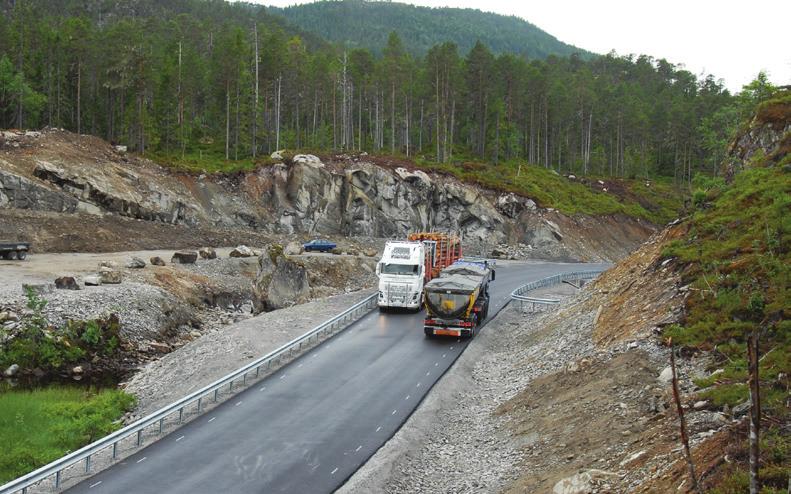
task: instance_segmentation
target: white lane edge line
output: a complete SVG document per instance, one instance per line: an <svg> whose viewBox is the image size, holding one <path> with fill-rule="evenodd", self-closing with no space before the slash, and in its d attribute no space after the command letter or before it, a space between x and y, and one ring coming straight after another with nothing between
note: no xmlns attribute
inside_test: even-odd
<svg viewBox="0 0 791 494"><path fill-rule="evenodd" d="M235 406L237 406L237 407L241 405L243 402L244 401L240 401L236 403Z"/></svg>
<svg viewBox="0 0 791 494"><path fill-rule="evenodd" d="M395 415L397 413L397 409L394 409L392 413L391 414L391 415Z"/></svg>
<svg viewBox="0 0 791 494"><path fill-rule="evenodd" d="M99 481L89 486L89 488L92 488L97 486L101 484L104 481Z"/></svg>
<svg viewBox="0 0 791 494"><path fill-rule="evenodd" d="M138 460L137 460L136 464L137 462L138 464L146 460L147 458L148 457L144 457Z"/></svg>
<svg viewBox="0 0 791 494"><path fill-rule="evenodd" d="M213 417L209 419L208 422L209 423L215 420L216 418L217 417Z"/></svg>
<svg viewBox="0 0 791 494"><path fill-rule="evenodd" d="M376 432L379 432L382 428L380 425L378 428L377 426Z"/></svg>
<svg viewBox="0 0 791 494"><path fill-rule="evenodd" d="M359 450L360 450L362 446L360 444L355 450L355 452L359 452Z"/></svg>
<svg viewBox="0 0 791 494"><path fill-rule="evenodd" d="M181 436L180 437L176 439L176 443L177 442L181 440L186 436L183 435Z"/></svg>
<svg viewBox="0 0 791 494"><path fill-rule="evenodd" d="M331 473L331 475L333 475L338 471L338 467L336 467Z"/></svg>

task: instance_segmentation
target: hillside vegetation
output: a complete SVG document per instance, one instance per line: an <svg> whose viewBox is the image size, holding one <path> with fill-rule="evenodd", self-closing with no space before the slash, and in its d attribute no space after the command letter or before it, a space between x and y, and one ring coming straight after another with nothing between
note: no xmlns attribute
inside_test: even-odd
<svg viewBox="0 0 791 494"><path fill-rule="evenodd" d="M516 35L529 25L518 19L453 9L425 9L383 2L367 2L354 10L352 27L374 48L346 48L299 30L261 6L217 0L106 2L99 0L68 0L55 9L42 0L24 0L0 5L0 127L35 128L50 126L100 137L135 151L180 157L201 155L208 149L226 161L252 160L280 149L308 149L422 157L443 165L466 160L494 165L515 160L582 176L639 177L671 176L688 183L697 171L714 172L719 150L738 112L730 111L735 99L715 76L700 78L673 63L645 55L624 57L613 54L588 58L574 55L528 58L519 50L537 44ZM428 50L414 55L409 45L422 37L409 33L402 36L378 26L378 8L392 13L411 29L431 33L439 19L446 25L434 38L423 41ZM498 46L494 39L453 41L472 24L496 37L513 38L517 46ZM299 9L347 9L351 4L329 1ZM337 30L342 24L320 16Z"/></svg>
<svg viewBox="0 0 791 494"><path fill-rule="evenodd" d="M754 332L759 338L761 401L764 418L761 476L768 492L786 492L791 461L791 445L787 433L791 417L788 399L791 385L791 223L791 106L788 91L760 104L750 127L743 131L757 148L753 158L730 184L716 179L700 180L693 199L696 210L684 224L688 234L665 247L664 256L673 259L691 293L687 301L684 324L671 327L666 333L675 343L691 349L710 351L724 371L697 382L704 390L702 394L716 405L734 407L748 400L747 340ZM747 491L747 479L743 462L745 443L739 443L733 453L740 461L725 467L726 473L715 492L734 493ZM779 132L779 137L772 139L758 137Z"/></svg>
<svg viewBox="0 0 791 494"><path fill-rule="evenodd" d="M577 53L586 57L592 55L584 50L562 42L529 22L514 16L507 16L471 9L422 7L396 2L374 2L362 0L345 0L341 1L321 1L282 8L269 8L270 12L279 14L300 28L317 34L330 41L340 43L352 48L363 48L378 53L385 47L389 33L395 31L403 40L408 51L415 56L424 56L432 46L448 41L455 43L462 52L467 52L480 40L496 53L509 53L542 59L550 55L567 56Z"/></svg>

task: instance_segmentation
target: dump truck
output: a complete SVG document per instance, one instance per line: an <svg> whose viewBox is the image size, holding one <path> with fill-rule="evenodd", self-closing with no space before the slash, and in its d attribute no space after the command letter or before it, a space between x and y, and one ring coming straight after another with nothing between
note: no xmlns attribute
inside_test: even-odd
<svg viewBox="0 0 791 494"><path fill-rule="evenodd" d="M25 259L30 248L30 244L26 242L12 242L0 241L0 259L11 260L23 260Z"/></svg>
<svg viewBox="0 0 791 494"><path fill-rule="evenodd" d="M425 285L424 303L426 308L424 327L425 335L430 338L438 335L463 337L472 337L488 315L490 301L489 290L489 283L495 279L495 273L493 261L482 259L462 259L442 270L439 276Z"/></svg>
<svg viewBox="0 0 791 494"><path fill-rule="evenodd" d="M376 267L376 273L379 279L378 307L382 311L392 308L401 308L418 311L423 306L423 290L426 283L439 275L442 269L449 266L462 256L461 239L456 235L434 232L411 233L405 241L390 241L386 243L383 255Z"/></svg>

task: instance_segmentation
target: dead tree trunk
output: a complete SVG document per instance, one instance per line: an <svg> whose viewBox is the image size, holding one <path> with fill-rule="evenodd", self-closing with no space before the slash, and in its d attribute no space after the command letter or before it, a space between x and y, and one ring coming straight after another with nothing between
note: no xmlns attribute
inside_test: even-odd
<svg viewBox="0 0 791 494"><path fill-rule="evenodd" d="M695 493L702 494L697 481L693 460L689 446L689 442L687 432L683 408L680 397L675 361L675 352L672 343L672 339L669 339L672 376L672 386L673 394L676 405L679 418L680 428L680 435L684 452L685 458L687 462L692 488Z"/></svg>
<svg viewBox="0 0 791 494"><path fill-rule="evenodd" d="M748 342L749 387L750 393L750 431L749 436L750 494L757 494L760 488L759 473L759 443L760 421L761 408L759 391L758 344L759 339L757 330L753 330Z"/></svg>

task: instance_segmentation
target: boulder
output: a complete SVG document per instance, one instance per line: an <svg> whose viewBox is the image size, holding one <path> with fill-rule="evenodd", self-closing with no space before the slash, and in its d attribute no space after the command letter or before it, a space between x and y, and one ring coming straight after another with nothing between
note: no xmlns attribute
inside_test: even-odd
<svg viewBox="0 0 791 494"><path fill-rule="evenodd" d="M230 257L239 258L245 258L254 256L253 250L246 246L240 245L233 249L230 253Z"/></svg>
<svg viewBox="0 0 791 494"><path fill-rule="evenodd" d="M70 276L64 276L55 279L54 283L56 289L79 290L81 289L74 277Z"/></svg>
<svg viewBox="0 0 791 494"><path fill-rule="evenodd" d="M299 255L303 253L303 247L301 243L292 241L285 246L284 251L283 251L285 255Z"/></svg>
<svg viewBox="0 0 791 494"><path fill-rule="evenodd" d="M317 156L308 154L298 154L293 157L293 162L314 168L324 168L325 165L321 161Z"/></svg>
<svg viewBox="0 0 791 494"><path fill-rule="evenodd" d="M166 264L164 260L161 257L157 256L152 256L149 261L152 265L159 266L165 266Z"/></svg>
<svg viewBox="0 0 791 494"><path fill-rule="evenodd" d="M266 254L259 257L259 266L254 288L258 301L264 310L274 310L306 302L310 294L310 289L307 269L301 264L285 256L282 249L279 245L270 245Z"/></svg>
<svg viewBox="0 0 791 494"><path fill-rule="evenodd" d="M376 257L378 253L377 250L373 249L366 249L362 252L364 252L365 256L370 257Z"/></svg>
<svg viewBox="0 0 791 494"><path fill-rule="evenodd" d="M104 267L114 269L118 269L118 265L115 261L105 260L104 261L100 261L98 264L98 268L100 269Z"/></svg>
<svg viewBox="0 0 791 494"><path fill-rule="evenodd" d="M667 366L669 367L664 368L662 372L660 374L658 378L658 380L662 383L666 384L671 382L672 380L673 373L671 367Z"/></svg>
<svg viewBox="0 0 791 494"><path fill-rule="evenodd" d="M7 368L4 372L5 377L12 377L16 375L18 373L19 369L19 365L17 364L13 364Z"/></svg>
<svg viewBox="0 0 791 494"><path fill-rule="evenodd" d="M589 494L599 490L596 484L600 482L609 480L620 477L617 474L595 469L590 469L563 479L556 483L552 491L553 494Z"/></svg>
<svg viewBox="0 0 791 494"><path fill-rule="evenodd" d="M270 155L271 159L280 161L284 159L283 154L285 150L278 150L274 152Z"/></svg>
<svg viewBox="0 0 791 494"><path fill-rule="evenodd" d="M173 255L171 259L171 263L178 264L193 264L197 261L198 253L195 251L176 251Z"/></svg>
<svg viewBox="0 0 791 494"><path fill-rule="evenodd" d="M8 321L14 322L19 320L19 316L15 313L10 311L2 311L4 312L0 312L0 323L4 323Z"/></svg>
<svg viewBox="0 0 791 494"><path fill-rule="evenodd" d="M215 259L217 258L217 254L214 248L209 247L205 247L200 249L199 249L198 253L202 259Z"/></svg>
<svg viewBox="0 0 791 494"><path fill-rule="evenodd" d="M85 286L100 286L102 283L101 278L98 276L85 276L83 279Z"/></svg>
<svg viewBox="0 0 791 494"><path fill-rule="evenodd" d="M72 373L75 374L81 374L85 371L84 370L82 366L75 366L74 368L73 366Z"/></svg>
<svg viewBox="0 0 791 494"><path fill-rule="evenodd" d="M123 275L121 271L107 267L102 267L99 272L99 278L102 284L120 284L122 281Z"/></svg>
<svg viewBox="0 0 791 494"><path fill-rule="evenodd" d="M146 264L144 260L143 260L138 257L133 257L127 262L126 267L130 269L140 269L145 268Z"/></svg>

